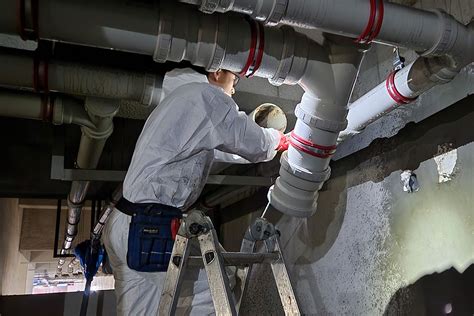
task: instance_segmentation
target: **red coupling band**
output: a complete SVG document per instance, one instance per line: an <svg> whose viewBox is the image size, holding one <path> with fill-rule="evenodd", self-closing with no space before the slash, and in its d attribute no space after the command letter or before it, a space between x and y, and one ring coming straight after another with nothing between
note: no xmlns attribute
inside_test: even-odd
<svg viewBox="0 0 474 316"><path fill-rule="evenodd" d="M44 94L42 95L41 96L41 118L43 122L50 123L53 121L54 102L54 98L50 98L48 95Z"/></svg>
<svg viewBox="0 0 474 316"><path fill-rule="evenodd" d="M258 38L258 49L257 53L256 58L247 77L250 77L254 75L259 68L261 64L263 58L265 43L264 32L264 28L261 24L257 23L256 23L258 30L259 37Z"/></svg>
<svg viewBox="0 0 474 316"><path fill-rule="evenodd" d="M370 43L371 42L377 37L380 32L383 23L384 15L384 4L383 0L379 0L377 9L378 8L379 9L377 18L377 22L374 30L369 38L368 42Z"/></svg>
<svg viewBox="0 0 474 316"><path fill-rule="evenodd" d="M355 41L355 42L360 43L368 44L372 42L378 35L381 29L383 23L384 15L384 4L383 0L370 0L370 8L369 19L365 28L363 31Z"/></svg>
<svg viewBox="0 0 474 316"><path fill-rule="evenodd" d="M244 67L239 73L240 76L244 76L249 77L253 76L260 66L263 58L265 41L264 38L264 27L260 24L254 20L248 19L249 24L251 28L251 40L248 58Z"/></svg>
<svg viewBox="0 0 474 316"><path fill-rule="evenodd" d="M301 137L292 132L290 139L290 145L299 150L303 152L312 156L325 159L326 158L330 158L336 151L337 147L336 145L332 146L324 146L316 144L307 139Z"/></svg>
<svg viewBox="0 0 474 316"><path fill-rule="evenodd" d="M390 73L386 80L386 88L388 93L393 100L398 104L408 104L417 99L415 98L417 97L413 98L406 97L401 94L396 87L395 82L395 76L398 71L399 70L397 70Z"/></svg>
<svg viewBox="0 0 474 316"><path fill-rule="evenodd" d="M253 63L255 58L255 54L257 42L257 22L249 19L248 20L251 30L251 41L248 58L244 67L239 74L239 75L244 76L246 75L249 69Z"/></svg>
<svg viewBox="0 0 474 316"><path fill-rule="evenodd" d="M17 13L16 11L17 19L17 31L20 36L23 40L38 40L39 36L38 15L38 0L17 0ZM30 1L29 6L26 5L26 1ZM29 8L29 12L26 11L27 7Z"/></svg>
<svg viewBox="0 0 474 316"><path fill-rule="evenodd" d="M49 93L49 88L48 83L49 79L48 68L48 63L46 60L42 60L39 56L38 54L34 56L33 81L33 87L36 92L42 92Z"/></svg>

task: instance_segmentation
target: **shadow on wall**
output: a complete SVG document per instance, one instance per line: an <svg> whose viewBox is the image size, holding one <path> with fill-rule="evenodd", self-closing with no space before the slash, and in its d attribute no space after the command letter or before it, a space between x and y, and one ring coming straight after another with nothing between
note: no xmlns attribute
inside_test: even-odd
<svg viewBox="0 0 474 316"><path fill-rule="evenodd" d="M388 305L384 314L385 316L412 315L421 316L428 315L432 316L443 315L462 315L470 316L474 315L474 265L472 265L462 273L452 268L441 273L436 273L424 276L409 286L399 289L392 297Z"/></svg>

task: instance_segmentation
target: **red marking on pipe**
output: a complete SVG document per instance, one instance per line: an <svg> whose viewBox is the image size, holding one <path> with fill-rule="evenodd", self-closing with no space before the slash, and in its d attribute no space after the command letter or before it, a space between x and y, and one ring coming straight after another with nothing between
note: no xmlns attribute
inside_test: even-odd
<svg viewBox="0 0 474 316"><path fill-rule="evenodd" d="M261 25L257 23L257 24L259 31L259 44L258 51L254 66L252 70L247 77L252 77L255 73L259 68L261 64L263 57L265 42L264 31L264 27Z"/></svg>
<svg viewBox="0 0 474 316"><path fill-rule="evenodd" d="M49 79L49 73L48 62L45 60L41 60L38 54L34 56L33 73L33 87L36 92L40 92L42 91L46 93L49 93L49 87L48 83Z"/></svg>
<svg viewBox="0 0 474 316"><path fill-rule="evenodd" d="M257 42L257 36L256 23L258 22L253 22L255 21L249 19L248 21L251 28L251 43L249 53L246 64L239 74L239 75L243 76L246 75L255 58L255 54Z"/></svg>
<svg viewBox="0 0 474 316"><path fill-rule="evenodd" d="M290 141L290 145L299 150L309 155L320 158L324 159L329 158L333 155L331 154L321 154L310 150L299 144L292 139L290 137L289 143Z"/></svg>
<svg viewBox="0 0 474 316"><path fill-rule="evenodd" d="M379 34L383 23L384 15L384 4L383 0L379 0L378 3L377 10L378 8L377 22L375 28L367 40L367 43L369 43L373 41L378 35Z"/></svg>
<svg viewBox="0 0 474 316"><path fill-rule="evenodd" d="M373 27L375 21L376 13L376 0L370 0L370 10L369 19L366 26L364 30L355 41L355 42L360 43L368 43L367 38L369 37Z"/></svg>
<svg viewBox="0 0 474 316"><path fill-rule="evenodd" d="M307 146L321 150L328 151L333 151L337 149L337 147L336 145L332 146L325 146L319 145L314 143L309 140L305 139L300 136L296 135L293 130L290 136L299 142Z"/></svg>
<svg viewBox="0 0 474 316"><path fill-rule="evenodd" d="M44 94L42 95L41 96L41 118L43 122L47 122L48 123L52 122L53 116L53 114L54 100L49 98L48 95Z"/></svg>
<svg viewBox="0 0 474 316"><path fill-rule="evenodd" d="M303 152L316 157L321 158L328 158L332 156L335 152L337 147L336 145L332 146L322 146L314 143L297 135L292 131L290 139L290 144L294 147ZM319 150L320 152L316 152L305 147L305 146Z"/></svg>
<svg viewBox="0 0 474 316"><path fill-rule="evenodd" d="M413 98L406 97L401 94L396 87L395 82L395 76L398 71L399 70L397 70L390 73L386 80L386 88L388 93L393 100L398 104L408 104L417 99L415 98L417 97Z"/></svg>

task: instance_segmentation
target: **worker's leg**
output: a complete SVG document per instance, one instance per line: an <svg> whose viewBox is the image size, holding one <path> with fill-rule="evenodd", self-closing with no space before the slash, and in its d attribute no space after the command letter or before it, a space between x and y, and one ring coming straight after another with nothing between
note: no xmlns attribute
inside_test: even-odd
<svg viewBox="0 0 474 316"><path fill-rule="evenodd" d="M129 268L126 261L128 241L128 230L131 218L115 209L111 214L104 229L103 236L103 241L113 270L115 282L115 290L117 302L117 311L119 315L157 315L158 308L162 289L165 277L165 272L148 273L144 272L138 272ZM213 305L207 281L207 277L204 269L199 269L190 267L185 275L181 288L180 299L178 303L177 315L209 315L214 313ZM197 254L194 249L192 249L193 254Z"/></svg>

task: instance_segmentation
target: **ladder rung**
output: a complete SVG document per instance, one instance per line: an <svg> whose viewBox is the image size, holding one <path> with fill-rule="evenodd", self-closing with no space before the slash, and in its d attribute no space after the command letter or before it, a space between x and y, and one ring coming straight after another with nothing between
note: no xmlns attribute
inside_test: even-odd
<svg viewBox="0 0 474 316"><path fill-rule="evenodd" d="M227 266L246 266L251 264L272 263L280 258L278 252L264 253L253 253L231 252L223 252L221 254L223 258L224 264ZM188 256L188 266L203 266L203 261L201 256Z"/></svg>

